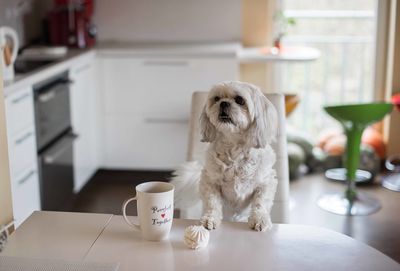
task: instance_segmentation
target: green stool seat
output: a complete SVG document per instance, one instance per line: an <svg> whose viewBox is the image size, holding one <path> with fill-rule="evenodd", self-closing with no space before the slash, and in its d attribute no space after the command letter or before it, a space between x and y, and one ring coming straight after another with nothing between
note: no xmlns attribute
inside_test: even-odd
<svg viewBox="0 0 400 271"><path fill-rule="evenodd" d="M376 212L380 207L379 201L361 192L357 192L355 187L356 171L358 167L360 158L360 147L362 134L365 128L371 124L380 120L387 114L392 111L392 103L373 103L348 105L330 106L324 107L326 112L341 123L344 129L347 139L346 150L344 162L347 173L347 188L344 194L333 194L322 196L318 201L318 205L323 209L337 214L346 215L367 215Z"/></svg>

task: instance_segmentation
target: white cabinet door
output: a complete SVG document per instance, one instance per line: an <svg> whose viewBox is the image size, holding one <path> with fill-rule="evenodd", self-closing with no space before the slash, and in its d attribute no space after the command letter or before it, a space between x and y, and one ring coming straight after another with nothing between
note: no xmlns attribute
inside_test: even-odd
<svg viewBox="0 0 400 271"><path fill-rule="evenodd" d="M104 161L108 168L131 169L153 169L157 170L162 169L172 169L185 160L185 153L184 148L187 142L188 126L187 122L157 122L134 116L106 116L105 121L106 128L104 137L110 141L104 145L105 150Z"/></svg>
<svg viewBox="0 0 400 271"><path fill-rule="evenodd" d="M11 178L14 178L27 168L33 163L37 163L37 152L36 143L35 130L33 124L29 126L17 133L13 135L9 135L8 138L9 153L10 171Z"/></svg>
<svg viewBox="0 0 400 271"><path fill-rule="evenodd" d="M96 91L95 62L93 58L70 69L70 78L73 82L71 85L71 106L72 124L74 132L79 136L74 144L74 191L77 192L84 186L97 169L99 164L98 159L98 96L101 94Z"/></svg>
<svg viewBox="0 0 400 271"><path fill-rule="evenodd" d="M12 179L11 188L12 186L12 195L13 211L15 222L16 228L34 211L40 210L40 202L39 181L38 177L37 164L33 164L16 177Z"/></svg>
<svg viewBox="0 0 400 271"><path fill-rule="evenodd" d="M34 114L33 95L33 91L31 87L27 87L10 94L12 95L7 96L5 101L6 107L7 131L8 134L12 136L28 126L34 124Z"/></svg>
<svg viewBox="0 0 400 271"><path fill-rule="evenodd" d="M104 120L104 167L113 168L142 169L157 169L170 170L185 161L191 98L193 92L200 90L209 90L211 86L219 82L229 80L238 80L238 64L234 58L151 58L121 57L101 56L100 77L102 88L102 99Z"/></svg>
<svg viewBox="0 0 400 271"><path fill-rule="evenodd" d="M209 90L211 86L218 82L237 79L237 71L238 67L236 60L226 59L172 59L168 58L160 59L141 59L129 57L125 58L102 58L102 79L104 83L104 108L106 115L115 114L137 114L148 117L178 119L185 118L189 115L191 96L194 91L203 90Z"/></svg>

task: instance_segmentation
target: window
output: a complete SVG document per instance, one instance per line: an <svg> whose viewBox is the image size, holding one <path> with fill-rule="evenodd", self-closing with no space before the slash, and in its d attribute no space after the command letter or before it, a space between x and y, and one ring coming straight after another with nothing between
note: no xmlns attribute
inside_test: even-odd
<svg viewBox="0 0 400 271"><path fill-rule="evenodd" d="M321 55L318 60L310 62L284 63L279 64L280 77L279 88L284 92L291 92L296 93L300 96L301 101L298 107L287 121L295 127L316 135L325 127L338 125L323 110L323 105L328 104L358 103L372 101L374 95L373 91L374 83L375 39L377 0L354 0L348 1L344 0L326 1L304 0L283 0L282 4L283 14L285 18L293 18L297 23L293 26L288 27L287 34L282 40L283 46L310 46L320 50Z"/></svg>

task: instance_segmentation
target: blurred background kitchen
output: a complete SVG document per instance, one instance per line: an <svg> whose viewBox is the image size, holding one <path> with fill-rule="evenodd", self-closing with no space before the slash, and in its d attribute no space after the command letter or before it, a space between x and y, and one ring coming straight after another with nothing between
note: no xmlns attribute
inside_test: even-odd
<svg viewBox="0 0 400 271"><path fill-rule="evenodd" d="M378 101L391 101L400 88L400 5L394 0L346 0L324 1L300 0L168 0L164 1L128 0L0 0L0 41L1 45L10 176L11 182L0 193L0 198L11 198L14 221L17 227L35 210L91 212L120 214L121 202L134 193L134 185L149 180L169 180L172 170L187 159L192 92L206 91L215 83L228 80L241 80L256 84L266 92L285 93L287 144L290 179L290 223L307 224L327 227L368 243L400 262L400 219L397 215L400 202L400 157L400 114L396 109L385 120L367 128L362 137L360 166L357 175L358 189L368 192L380 201L381 209L372 215L352 217L335 215L317 207L318 198L328 192L344 190L346 177L343 162L347 139L339 123L324 111L323 106L331 104L354 104ZM7 221L11 215L3 212L0 199L0 222ZM392 103L400 103L395 96Z"/></svg>

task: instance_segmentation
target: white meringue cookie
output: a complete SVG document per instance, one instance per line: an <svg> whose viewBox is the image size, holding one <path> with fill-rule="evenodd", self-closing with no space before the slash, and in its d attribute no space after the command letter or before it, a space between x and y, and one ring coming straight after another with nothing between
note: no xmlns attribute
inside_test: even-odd
<svg viewBox="0 0 400 271"><path fill-rule="evenodd" d="M202 248L207 246L209 241L209 235L210 237L209 231L202 226L201 226L191 225L193 226L189 226L185 229L184 236L184 242L189 248L193 249L197 249Z"/></svg>

